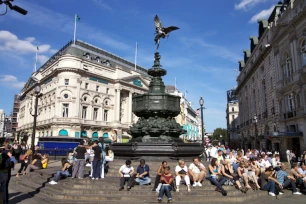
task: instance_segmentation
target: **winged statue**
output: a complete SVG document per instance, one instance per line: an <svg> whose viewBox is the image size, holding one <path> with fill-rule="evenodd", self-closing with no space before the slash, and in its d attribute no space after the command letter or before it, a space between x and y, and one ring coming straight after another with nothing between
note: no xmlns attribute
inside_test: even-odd
<svg viewBox="0 0 306 204"><path fill-rule="evenodd" d="M175 26L163 27L161 22L158 16L156 15L154 19L155 28L156 28L155 35L155 39L154 40L156 45L157 43L157 50L158 50L160 42L160 38L164 38L169 36L169 33L175 30L179 29L179 28Z"/></svg>

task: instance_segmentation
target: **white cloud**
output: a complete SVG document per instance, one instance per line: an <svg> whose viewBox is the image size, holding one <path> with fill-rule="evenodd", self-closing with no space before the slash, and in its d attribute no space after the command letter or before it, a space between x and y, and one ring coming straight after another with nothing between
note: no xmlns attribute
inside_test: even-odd
<svg viewBox="0 0 306 204"><path fill-rule="evenodd" d="M37 60L40 64L44 64L49 58L48 56L43 55L39 55L37 56Z"/></svg>
<svg viewBox="0 0 306 204"><path fill-rule="evenodd" d="M244 10L246 11L251 9L257 5L257 4L262 3L268 0L240 0L242 1L239 4L235 4L235 9L238 10Z"/></svg>
<svg viewBox="0 0 306 204"><path fill-rule="evenodd" d="M234 52L233 52L227 48L220 45L212 44L205 41L200 38L181 38L181 42L188 46L199 46L210 49L208 50L210 51L206 54L211 54L215 56L217 56L221 58L235 62L236 62L242 57Z"/></svg>
<svg viewBox="0 0 306 204"><path fill-rule="evenodd" d="M52 54L54 54L59 51L55 49L51 49L50 52Z"/></svg>
<svg viewBox="0 0 306 204"><path fill-rule="evenodd" d="M16 76L10 75L0 75L0 84L1 84L7 87L18 88L23 88L23 87L25 83L26 82L19 81Z"/></svg>
<svg viewBox="0 0 306 204"><path fill-rule="evenodd" d="M35 39L34 37L28 37L26 38L25 39L25 40L31 42L31 43L36 40Z"/></svg>
<svg viewBox="0 0 306 204"><path fill-rule="evenodd" d="M275 7L274 5L269 8L270 9L262 10L262 11L258 13L253 16L252 17L249 21L249 23L256 23L258 19L259 20L262 19L266 19L270 16L272 12Z"/></svg>
<svg viewBox="0 0 306 204"><path fill-rule="evenodd" d="M19 53L23 54L36 52L37 46L32 43L35 39L36 38L30 37L26 38L25 40L21 40L14 34L8 31L2 30L0 32L0 50L4 51L8 51L12 52ZM39 51L40 53L47 52L50 48L51 46L47 44L44 44L39 46Z"/></svg>
<svg viewBox="0 0 306 204"><path fill-rule="evenodd" d="M113 9L107 4L106 4L104 0L92 0L94 3L96 5L106 10L112 11L111 10Z"/></svg>
<svg viewBox="0 0 306 204"><path fill-rule="evenodd" d="M54 30L70 34L74 33L73 32L74 19L73 16L69 16L55 11L45 7L27 1L27 3L19 2L19 6L27 10L32 11L28 13L26 18L23 16L15 12L11 12L6 15L12 18L17 19L25 23L28 23L43 27ZM112 33L108 33L104 27L103 31L100 29L89 25L90 22L86 18L85 16L83 17L80 15L81 20L78 22L76 35L77 39L83 38L87 39L91 39L104 45L120 50L130 50L131 46L122 42L121 38ZM105 1L93 0L101 6L103 5L106 10L108 5L103 2Z"/></svg>

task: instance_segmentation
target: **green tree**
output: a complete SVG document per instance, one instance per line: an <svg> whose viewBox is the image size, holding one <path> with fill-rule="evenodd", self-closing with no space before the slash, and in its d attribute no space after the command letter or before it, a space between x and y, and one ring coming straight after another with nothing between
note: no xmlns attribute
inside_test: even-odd
<svg viewBox="0 0 306 204"><path fill-rule="evenodd" d="M212 135L213 140L217 140L221 142L222 142L223 139L225 142L229 142L226 140L228 139L227 136L227 130L223 128L216 128L213 133L213 137Z"/></svg>

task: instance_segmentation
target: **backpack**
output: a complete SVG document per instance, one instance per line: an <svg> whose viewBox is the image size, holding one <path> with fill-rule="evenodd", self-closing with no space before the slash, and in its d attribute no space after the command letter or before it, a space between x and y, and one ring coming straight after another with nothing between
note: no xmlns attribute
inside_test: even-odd
<svg viewBox="0 0 306 204"><path fill-rule="evenodd" d="M1 154L0 155L0 170L8 169L10 166L10 158L7 154L3 153Z"/></svg>

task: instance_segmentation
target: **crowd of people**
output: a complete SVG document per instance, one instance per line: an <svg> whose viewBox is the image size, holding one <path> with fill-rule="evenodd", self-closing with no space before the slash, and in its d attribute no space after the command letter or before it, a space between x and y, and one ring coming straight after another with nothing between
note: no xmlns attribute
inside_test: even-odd
<svg viewBox="0 0 306 204"><path fill-rule="evenodd" d="M68 154L68 158L62 158L62 166L61 170L57 171L57 172L53 180L49 182L52 186L53 185L57 184L60 178L70 177L73 179L77 178L79 179L83 179L85 174L85 166L90 166L91 170L89 176L93 180L98 180L104 177L105 167L106 163L114 161L114 154L104 142L104 138L100 137L98 141L97 140L90 144L84 144L84 141L80 141L79 145L72 151Z"/></svg>
<svg viewBox="0 0 306 204"><path fill-rule="evenodd" d="M224 189L224 185L233 186L243 193L247 193L250 189L267 191L270 196L274 196L284 193L283 189L290 189L294 195L300 195L302 191L306 191L306 151L300 156L296 156L291 149L286 152L290 172L287 168L286 164L281 162L279 152L274 152L252 149L248 149L245 153L243 149L231 150L224 145L216 146L209 145L206 149L207 161L211 162L205 167L196 156L188 166L184 160L179 160L173 174L166 160L158 168L152 191L158 191L158 202L162 202L164 193L167 196L168 202L172 202L172 196L171 191L179 192L184 184L188 193L191 191L191 186L196 187L201 187L205 179L209 181L212 185L216 186L215 190L226 196L228 192ZM81 141L75 149L69 153L68 157L62 159L62 168L56 174L53 180L49 182L51 185L57 184L60 179L68 177L83 179L85 166L90 166L91 170L89 176L92 180L98 180L104 177L104 170L106 162L111 162L114 158L114 154L104 142L103 136L91 144ZM5 144L0 156L0 178L1 190L4 194L3 199L3 203L8 203L8 185L11 175L11 170L19 160L21 164L16 176L24 175L28 175L30 171L47 168L49 159L49 154L44 154L34 153L24 145L23 149L19 143L15 142L12 144ZM135 185L151 185L150 168L142 158L138 167L134 170L132 163L129 159L122 165L118 171L120 178L120 186L119 191L124 190L125 183L127 183L127 192Z"/></svg>

